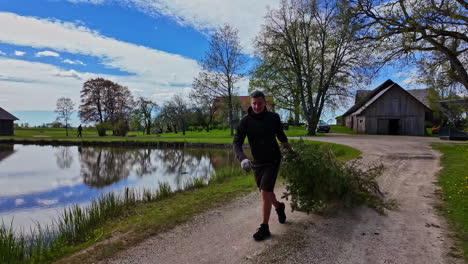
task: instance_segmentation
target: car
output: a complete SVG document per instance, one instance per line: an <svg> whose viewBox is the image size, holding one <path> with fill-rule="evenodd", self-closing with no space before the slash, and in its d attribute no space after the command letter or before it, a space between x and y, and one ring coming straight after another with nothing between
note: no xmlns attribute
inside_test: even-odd
<svg viewBox="0 0 468 264"><path fill-rule="evenodd" d="M323 121L324 120L319 120L319 121L317 125L317 130L315 131L320 132L329 133L330 129L330 125Z"/></svg>

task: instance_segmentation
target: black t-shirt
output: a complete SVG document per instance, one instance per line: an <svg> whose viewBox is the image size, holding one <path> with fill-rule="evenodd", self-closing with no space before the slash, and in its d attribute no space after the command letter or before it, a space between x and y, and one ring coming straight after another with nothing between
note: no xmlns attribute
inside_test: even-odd
<svg viewBox="0 0 468 264"><path fill-rule="evenodd" d="M233 145L236 156L239 161L247 158L243 152L242 146L247 135L248 139L254 161L259 162L269 162L281 159L281 153L276 138L281 142L286 142L287 138L283 130L280 118L278 114L266 110L256 115L250 107L247 115L242 118L237 128L236 134L233 141Z"/></svg>

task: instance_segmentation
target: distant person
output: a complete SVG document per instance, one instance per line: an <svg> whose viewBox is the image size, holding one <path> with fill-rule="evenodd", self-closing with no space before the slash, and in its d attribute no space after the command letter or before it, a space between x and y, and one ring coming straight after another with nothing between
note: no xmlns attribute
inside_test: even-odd
<svg viewBox="0 0 468 264"><path fill-rule="evenodd" d="M248 110L248 114L242 118L237 128L237 131L233 141L233 146L237 158L241 163L241 168L248 172L253 169L256 183L261 193L262 199L262 210L263 220L256 233L253 234L253 238L258 241L266 239L271 235L268 224L272 205L275 207L279 222L283 224L286 220L285 209L285 204L277 201L274 191L275 184L280 165L281 153L276 138L280 141L285 148L292 150L283 129L279 115L268 111L266 107L266 102L264 93L260 91L254 91L251 95L251 105ZM253 158L252 163L243 152L243 144L247 135Z"/></svg>
<svg viewBox="0 0 468 264"><path fill-rule="evenodd" d="M77 137L82 137L82 125L80 124L77 129L78 129L78 132Z"/></svg>

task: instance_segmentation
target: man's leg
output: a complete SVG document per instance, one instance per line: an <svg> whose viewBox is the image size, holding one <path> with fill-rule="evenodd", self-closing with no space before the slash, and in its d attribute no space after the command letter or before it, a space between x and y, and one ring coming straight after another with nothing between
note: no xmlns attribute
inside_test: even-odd
<svg viewBox="0 0 468 264"><path fill-rule="evenodd" d="M262 208L263 220L263 224L268 224L270 215L271 213L271 207L272 205L276 208L280 207L279 206L279 202L278 202L274 193L275 192L270 192L263 190L261 190L262 200L263 201Z"/></svg>

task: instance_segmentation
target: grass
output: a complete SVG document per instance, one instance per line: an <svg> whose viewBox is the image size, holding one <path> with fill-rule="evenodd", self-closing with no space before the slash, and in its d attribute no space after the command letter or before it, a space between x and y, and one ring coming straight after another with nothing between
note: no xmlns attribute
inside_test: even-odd
<svg viewBox="0 0 468 264"><path fill-rule="evenodd" d="M99 137L96 130L93 128L87 128L83 130L81 139L76 137L77 133L76 129L69 129L69 136L65 136L65 129L61 128L25 128L21 129L15 129L14 136L8 136L0 137L0 140L26 141L37 142L62 142L79 143L83 141L92 142L138 142L142 143L149 142L177 142L200 143L223 144L231 144L233 138L230 134L230 129L220 130L211 130L210 132L202 131L187 131L185 136L181 132L177 133L165 133L158 135L145 135L139 131L132 131L128 133L127 137L122 137L112 136L111 131L107 131L107 137ZM306 136L306 131L303 126L298 127L290 126L288 131L284 131L288 137L299 136Z"/></svg>
<svg viewBox="0 0 468 264"><path fill-rule="evenodd" d="M446 216L456 232L456 237L464 253L465 260L468 260L468 176L467 172L468 156L468 144L455 144L451 145L447 144L433 144L432 147L442 153L441 164L443 168L439 173L438 183L442 189L442 198L444 202L442 206L442 213Z"/></svg>
<svg viewBox="0 0 468 264"><path fill-rule="evenodd" d="M439 134L433 134L432 132L432 128L426 128L426 136L431 137L439 137Z"/></svg>
<svg viewBox="0 0 468 264"><path fill-rule="evenodd" d="M172 192L167 185L162 184L158 190L132 190L128 189L120 195L112 194L107 194L94 201L87 208L82 208L75 205L66 210L53 226L47 227L39 227L32 237L17 233L7 224L0 224L0 263L47 263L58 260L63 263L90 263L109 257L119 250L135 244L150 236L188 220L193 216L242 195L250 192L255 189L255 184L251 177L238 169L222 169L217 171L215 176L211 177L207 186L208 179L193 179L182 184L185 191ZM355 158L361 153L349 147L335 144L316 142L307 142L310 146L323 145L329 145L339 159L344 160ZM120 239L109 239L119 234L126 234ZM87 248L87 254L73 254Z"/></svg>
<svg viewBox="0 0 468 264"><path fill-rule="evenodd" d="M352 130L345 126L341 126L334 125L330 126L330 133L334 133L351 134L357 134L356 132Z"/></svg>

